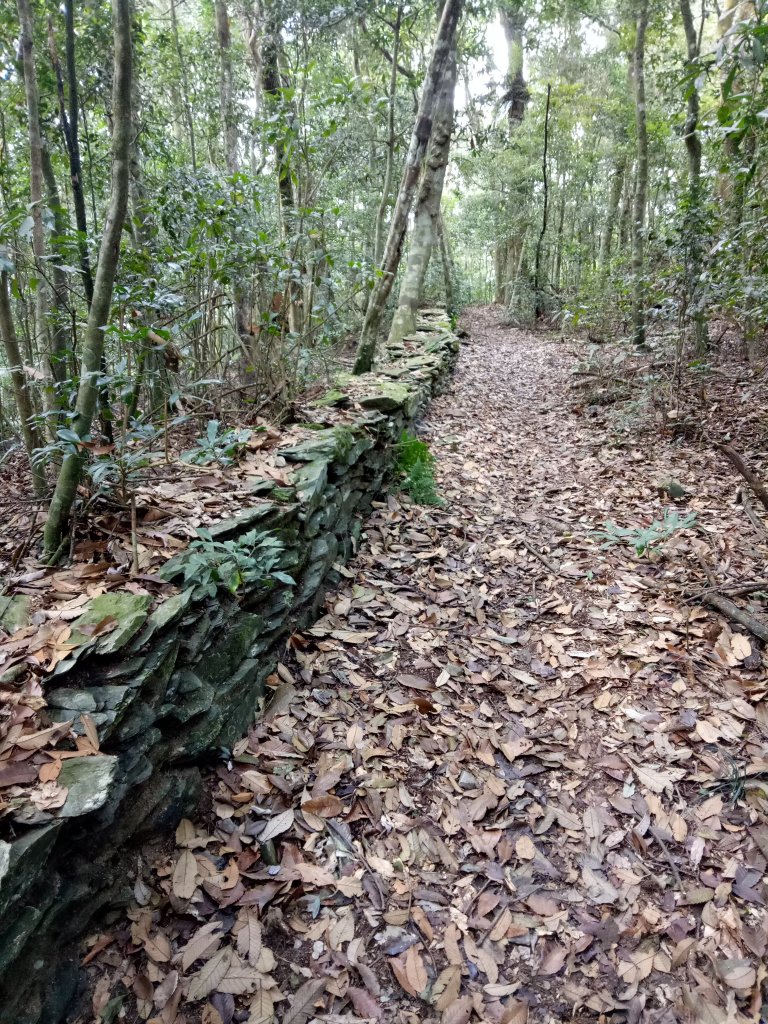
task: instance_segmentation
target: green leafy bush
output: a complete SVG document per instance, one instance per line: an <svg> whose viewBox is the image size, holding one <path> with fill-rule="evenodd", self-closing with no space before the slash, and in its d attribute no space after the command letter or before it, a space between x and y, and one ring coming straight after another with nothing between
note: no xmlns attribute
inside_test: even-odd
<svg viewBox="0 0 768 1024"><path fill-rule="evenodd" d="M395 471L400 481L400 488L410 495L416 504L442 507L446 502L437 494L434 475L435 459L429 449L427 444L408 432L404 430L397 445L397 456L395 466Z"/></svg>
<svg viewBox="0 0 768 1024"><path fill-rule="evenodd" d="M182 455L183 461L199 465L205 465L215 462L224 467L232 465L236 461L239 454L250 438L253 431L246 429L232 429L222 430L219 420L210 420L207 425L206 433L197 439L196 447Z"/></svg>
<svg viewBox="0 0 768 1024"><path fill-rule="evenodd" d="M198 539L193 540L180 560L161 573L170 580L181 577L184 585L194 585L196 599L204 596L215 597L218 589L223 588L235 595L243 584L255 583L267 583L273 580L295 586L295 580L289 575L275 568L283 552L283 544L278 540L254 530L237 539L222 541L215 540L208 530L200 529Z"/></svg>

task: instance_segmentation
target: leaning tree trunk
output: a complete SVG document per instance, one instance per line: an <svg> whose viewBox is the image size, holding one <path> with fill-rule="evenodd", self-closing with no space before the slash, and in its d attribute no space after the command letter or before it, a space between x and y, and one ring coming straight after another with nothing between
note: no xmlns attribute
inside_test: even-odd
<svg viewBox="0 0 768 1024"><path fill-rule="evenodd" d="M81 361L81 373L72 427L81 439L89 433L98 398L98 381L104 347L104 327L108 322L119 257L121 236L127 208L129 188L129 164L131 133L131 90L132 69L130 0L112 0L114 52L113 91L113 123L111 165L112 177L110 201L103 232L94 284L94 292L85 332ZM65 456L59 474L44 530L44 551L49 562L57 557L67 528L82 469L82 454L70 452Z"/></svg>
<svg viewBox="0 0 768 1024"><path fill-rule="evenodd" d="M9 291L9 279L7 270L1 270L0 275L0 332L20 423L20 428L24 446L30 461L34 491L37 496L45 495L46 482L42 463L35 464L32 460L34 449L40 446L40 439L33 420L34 411L27 383L26 375L13 321Z"/></svg>
<svg viewBox="0 0 768 1024"><path fill-rule="evenodd" d="M358 347L354 371L357 375L369 371L373 363L379 326L400 263L408 219L416 190L422 163L430 141L436 98L443 78L449 66L458 24L464 0L446 0L424 83L401 182L391 221L382 263L382 274L375 284L370 297Z"/></svg>
<svg viewBox="0 0 768 1024"><path fill-rule="evenodd" d="M417 308L423 296L424 283L432 251L437 239L438 224L443 189L450 148L454 116L454 98L457 74L456 53L454 45L436 102L436 111L428 153L423 170L416 204L407 265L402 280L398 303L389 336L389 343L400 341L415 329Z"/></svg>
<svg viewBox="0 0 768 1024"><path fill-rule="evenodd" d="M688 209L683 225L684 239L687 246L686 289L688 302L697 302L697 291L700 281L703 259L700 217L702 203L701 182L702 146L698 130L700 103L698 90L695 83L689 84L686 122L684 128L684 137L688 161ZM688 60L691 65L698 59L700 47L689 0L680 0L680 7L686 38ZM704 310L695 308L692 317L696 352L703 355L709 347L708 331Z"/></svg>
<svg viewBox="0 0 768 1024"><path fill-rule="evenodd" d="M645 39L648 20L648 0L641 0L637 17L634 63L637 145L637 164L632 231L632 323L633 327L632 338L634 344L644 348L646 342L644 260L646 211L648 184L648 147L645 81Z"/></svg>

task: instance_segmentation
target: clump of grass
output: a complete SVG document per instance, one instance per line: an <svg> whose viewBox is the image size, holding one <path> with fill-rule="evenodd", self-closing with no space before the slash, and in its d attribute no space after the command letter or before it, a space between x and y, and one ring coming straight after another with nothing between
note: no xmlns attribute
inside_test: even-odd
<svg viewBox="0 0 768 1024"><path fill-rule="evenodd" d="M426 443L404 430L396 447L397 451L395 471L400 483L400 489L408 493L416 504L441 507L446 503L437 493L434 474L435 460Z"/></svg>

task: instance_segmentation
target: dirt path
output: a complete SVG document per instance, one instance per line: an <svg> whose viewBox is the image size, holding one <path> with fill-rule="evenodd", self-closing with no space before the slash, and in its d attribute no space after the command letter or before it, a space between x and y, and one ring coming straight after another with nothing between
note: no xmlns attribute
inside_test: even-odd
<svg viewBox="0 0 768 1024"><path fill-rule="evenodd" d="M570 345L497 327L490 311L476 310L453 389L435 403L423 428L437 459L444 509L422 509L390 497L375 510L363 550L321 622L296 640L280 671L271 712L211 778L211 813L181 824L173 852L145 866L135 886L139 904L100 941L114 940L91 961L97 1006L125 991L126 1019L209 1024L378 1020L401 1024L587 1020L758 1022L768 930L766 775L701 792L734 769L760 771L768 734L764 674L748 640L678 595L701 549L733 561L732 522L721 508L734 481L711 480L697 454L668 440L618 443L615 424L580 407L571 390L575 361ZM640 558L626 545L602 550L593 533L611 518L625 525L661 518L663 505L654 488L665 471L697 489L680 514L698 510L698 530L678 532L658 553Z"/></svg>

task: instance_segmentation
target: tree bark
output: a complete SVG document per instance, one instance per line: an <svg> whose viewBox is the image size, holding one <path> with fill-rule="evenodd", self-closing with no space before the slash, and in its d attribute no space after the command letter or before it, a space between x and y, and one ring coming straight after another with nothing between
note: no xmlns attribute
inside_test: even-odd
<svg viewBox="0 0 768 1024"><path fill-rule="evenodd" d="M551 84L548 83L545 116L542 164L543 178L543 208L541 229L537 241L535 253L534 276L534 286L535 318L540 319L544 312L541 277L541 256L543 243L547 228L549 199L548 160L549 127L551 100Z"/></svg>
<svg viewBox="0 0 768 1024"><path fill-rule="evenodd" d="M229 175L236 174L239 168L238 159L238 133L234 105L233 76L231 48L231 37L229 17L226 0L215 0L215 15L220 64L220 112L223 128L225 166Z"/></svg>
<svg viewBox="0 0 768 1024"><path fill-rule="evenodd" d="M30 200L32 223L32 248L36 269L37 283L35 293L35 336L37 350L49 358L47 314L48 310L48 290L45 272L45 237L43 219L44 185L42 151L43 147L40 123L39 94L35 60L33 17L29 0L17 0L17 4L21 34L20 44L22 59L27 110L30 171Z"/></svg>
<svg viewBox="0 0 768 1024"><path fill-rule="evenodd" d="M415 329L417 308L423 297L423 287L431 255L436 241L442 195L453 130L455 89L457 76L456 53L454 45L436 98L435 115L429 147L422 174L416 203L407 264L402 280L397 309L394 316L389 336L389 343L400 341Z"/></svg>
<svg viewBox="0 0 768 1024"><path fill-rule="evenodd" d="M113 289L119 258L121 236L128 202L131 120L132 68L130 0L112 0L114 52L113 93L113 123L111 165L112 184L109 206L102 236L93 296L84 337L81 364L81 373L72 427L81 439L89 433L97 403L99 374L104 346L104 329L109 320ZM82 455L78 452L67 454L62 463L44 530L44 552L49 561L57 555L67 527L82 469Z"/></svg>
<svg viewBox="0 0 768 1024"><path fill-rule="evenodd" d="M197 167L194 125L191 107L189 100L190 92L186 65L180 41L176 11L176 0L170 0L170 13L171 29L175 48L179 64L179 72L182 90L182 102L189 140L192 171L196 174Z"/></svg>
<svg viewBox="0 0 768 1024"><path fill-rule="evenodd" d="M700 225L701 201L701 177L702 147L698 129L700 109L700 99L696 84L691 82L689 88L684 136L688 161L688 207L683 225L684 239L687 251L686 283L687 303L698 301L697 290L702 269L703 257ZM679 0L686 40L688 61L691 65L698 59L700 46L692 15L690 0ZM695 308L692 317L695 349L700 354L705 354L709 346L708 329L703 309Z"/></svg>
<svg viewBox="0 0 768 1024"><path fill-rule="evenodd" d="M398 7L393 32L393 46L388 98L387 141L384 183L376 218L373 251L374 264L378 267L383 253L384 235L384 225L387 212L390 206L390 197L394 161L395 135L395 115L397 88L398 59L403 8L401 3Z"/></svg>
<svg viewBox="0 0 768 1024"><path fill-rule="evenodd" d="M34 411L29 392L21 354L12 317L8 272L4 269L0 274L0 332L12 385L16 407L18 413L22 438L30 463L33 486L36 495L40 497L46 493L46 482L42 464L35 465L32 461L34 449L40 447L41 442L33 419Z"/></svg>
<svg viewBox="0 0 768 1024"><path fill-rule="evenodd" d="M87 243L87 223L86 206L82 178L82 166L79 142L79 104L73 0L69 0L65 5L66 65L67 86L65 95L64 78L56 48L52 25L49 21L48 35L50 56L56 79L59 103L59 111L69 163L75 221L78 233L78 254L82 281L89 308L93 297L93 279Z"/></svg>
<svg viewBox="0 0 768 1024"><path fill-rule="evenodd" d="M426 153L432 130L432 121L437 93L449 63L464 0L446 0L435 41L429 67L423 84L421 97L398 194L391 220L382 263L382 274L375 284L370 297L358 347L354 371L357 375L369 371L373 363L378 332L386 303L392 288L399 264L410 211L417 186L422 162Z"/></svg>
<svg viewBox="0 0 768 1024"><path fill-rule="evenodd" d="M283 101L283 85L280 69L280 52L281 42L280 27L275 18L274 12L270 12L264 40L262 65L264 78L263 85L265 104L274 114L280 113L292 132L296 119L296 114L292 103ZM287 147L278 127L274 144L274 151L277 173L281 230L284 240L288 234L289 227L293 227L292 222L296 207L292 178L292 170ZM300 333L302 326L301 305L301 285L292 278L288 286L288 321L290 330L294 333Z"/></svg>
<svg viewBox="0 0 768 1024"><path fill-rule="evenodd" d="M60 386L68 377L68 359L72 346L72 340L67 299L68 285L66 275L61 266L65 261L59 242L54 242L52 247L55 251L50 266L53 302L55 309L55 320L52 333L51 367L55 383ZM66 236L68 225L62 206L48 146L44 144L42 152L42 168L46 187L48 203L53 215L56 240Z"/></svg>
<svg viewBox="0 0 768 1024"><path fill-rule="evenodd" d="M605 281L608 271L614 234L617 226L626 171L627 159L625 152L621 152L616 159L611 182L608 209L600 243L599 260L599 273L601 281Z"/></svg>
<svg viewBox="0 0 768 1024"><path fill-rule="evenodd" d="M438 217L437 228L443 272L446 310L450 318L457 313L455 295L456 284L455 277L455 268L451 246L443 217L441 213Z"/></svg>
<svg viewBox="0 0 768 1024"><path fill-rule="evenodd" d="M634 53L634 74L637 144L637 165L632 230L632 290L633 294L632 315L632 340L635 345L644 347L646 342L644 261L646 212L648 184L648 146L645 78L645 40L648 21L648 0L640 0L636 24L636 35Z"/></svg>

